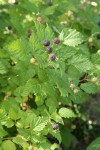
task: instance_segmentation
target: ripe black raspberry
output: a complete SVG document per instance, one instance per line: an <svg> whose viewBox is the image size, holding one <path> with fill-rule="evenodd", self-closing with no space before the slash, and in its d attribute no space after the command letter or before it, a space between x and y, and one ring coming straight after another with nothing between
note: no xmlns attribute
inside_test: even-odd
<svg viewBox="0 0 100 150"><path fill-rule="evenodd" d="M44 46L49 46L50 45L50 41L49 40L45 40L44 42Z"/></svg>
<svg viewBox="0 0 100 150"><path fill-rule="evenodd" d="M53 124L52 127L54 130L58 129L59 125L57 124Z"/></svg>
<svg viewBox="0 0 100 150"><path fill-rule="evenodd" d="M52 6L54 4L50 1L48 1L48 6Z"/></svg>
<svg viewBox="0 0 100 150"><path fill-rule="evenodd" d="M56 57L55 54L50 54L49 57L50 60L53 61L57 58Z"/></svg>
<svg viewBox="0 0 100 150"><path fill-rule="evenodd" d="M55 38L54 41L55 44L59 44L60 43L60 39L59 38Z"/></svg>
<svg viewBox="0 0 100 150"><path fill-rule="evenodd" d="M100 34L97 34L96 37L98 39L100 39Z"/></svg>
<svg viewBox="0 0 100 150"><path fill-rule="evenodd" d="M46 50L48 53L51 53L53 49L52 47L47 47Z"/></svg>

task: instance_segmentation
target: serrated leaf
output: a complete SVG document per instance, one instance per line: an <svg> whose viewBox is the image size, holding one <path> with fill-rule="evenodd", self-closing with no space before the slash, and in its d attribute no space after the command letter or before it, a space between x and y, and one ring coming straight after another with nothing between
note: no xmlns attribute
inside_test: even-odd
<svg viewBox="0 0 100 150"><path fill-rule="evenodd" d="M13 142L17 144L22 145L25 143L25 140L22 136L18 135L17 136L13 138Z"/></svg>
<svg viewBox="0 0 100 150"><path fill-rule="evenodd" d="M29 129L21 128L22 129L18 129L18 131L22 137L23 136L25 139L25 140L29 140L31 136L31 131Z"/></svg>
<svg viewBox="0 0 100 150"><path fill-rule="evenodd" d="M83 41L83 36L78 32L75 30L70 29L68 30L67 30L65 34L66 34L66 38L65 36L63 43L64 45L73 46L73 47L77 46L83 42L84 40Z"/></svg>
<svg viewBox="0 0 100 150"><path fill-rule="evenodd" d="M82 90L84 90L86 93L91 94L95 93L100 91L100 87L98 86L94 83L89 82L89 83L80 84L82 85L80 86Z"/></svg>
<svg viewBox="0 0 100 150"><path fill-rule="evenodd" d="M56 113L58 112L53 112L55 113L51 114L51 118L56 122L58 122L62 124L63 124L63 120L59 114Z"/></svg>
<svg viewBox="0 0 100 150"><path fill-rule="evenodd" d="M26 59L28 55L28 53L30 49L26 40L22 37L23 38L17 39L19 40L14 41L8 45L7 46L9 52L12 58L18 60L26 60Z"/></svg>
<svg viewBox="0 0 100 150"><path fill-rule="evenodd" d="M31 126L32 130L38 132L42 131L45 127L48 121L48 119L43 117L37 117L33 119Z"/></svg>
<svg viewBox="0 0 100 150"><path fill-rule="evenodd" d="M77 68L80 72L84 72L91 69L93 66L91 62L86 56L82 55L74 55L68 62L69 65L72 65Z"/></svg>
<svg viewBox="0 0 100 150"><path fill-rule="evenodd" d="M75 116L74 112L70 109L66 108L61 108L59 111L59 115L62 117L66 118L70 118L75 117Z"/></svg>

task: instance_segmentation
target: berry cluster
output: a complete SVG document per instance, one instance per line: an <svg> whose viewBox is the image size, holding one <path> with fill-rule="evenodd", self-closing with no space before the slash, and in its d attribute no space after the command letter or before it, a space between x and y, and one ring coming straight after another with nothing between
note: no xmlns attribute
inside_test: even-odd
<svg viewBox="0 0 100 150"><path fill-rule="evenodd" d="M49 56L49 60L54 61L56 58L55 54L52 53L53 49L52 45L51 47L50 45L50 41L46 39L43 44L46 48L47 53L49 53L50 55ZM60 43L60 39L59 38L55 38L54 40L54 44L59 44ZM50 54L50 53L51 53L52 54Z"/></svg>

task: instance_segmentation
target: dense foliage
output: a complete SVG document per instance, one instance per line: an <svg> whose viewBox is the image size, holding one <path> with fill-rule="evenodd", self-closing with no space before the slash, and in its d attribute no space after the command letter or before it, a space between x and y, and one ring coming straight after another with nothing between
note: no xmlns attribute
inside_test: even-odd
<svg viewBox="0 0 100 150"><path fill-rule="evenodd" d="M62 148L62 150L70 150L74 136L74 130L78 125L79 131L84 130L84 128L81 129L81 123L87 122L88 118L87 114L80 107L88 100L90 95L100 92L100 19L99 12L100 6L100 2L97 0L94 2L90 0L55 0L51 1L47 0L21 0L17 1L11 0L0 0L0 78L0 150L53 150ZM97 138L86 150L100 150L100 138L98 134ZM80 125L76 123L79 121Z"/></svg>

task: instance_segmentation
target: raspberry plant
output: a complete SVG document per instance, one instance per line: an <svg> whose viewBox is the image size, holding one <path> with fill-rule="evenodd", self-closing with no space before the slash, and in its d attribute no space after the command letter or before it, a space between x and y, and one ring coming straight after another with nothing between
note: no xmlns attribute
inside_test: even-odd
<svg viewBox="0 0 100 150"><path fill-rule="evenodd" d="M1 86L0 94L0 150L28 150L32 149L43 150L51 150L60 149L62 143L64 149L70 149L71 142L73 137L72 132L73 121L83 115L80 112L73 109L73 105L82 105L88 98L90 94L100 92L100 49L99 51L100 45L99 40L96 40L97 35L99 35L99 27L96 21L99 21L97 13L99 8L99 2L97 2L96 12L91 19L91 15L95 10L91 3L83 3L78 0L69 2L65 0L61 1L55 0L53 2L41 1L36 0L32 1L22 0L13 2L4 0L0 6L1 12L1 17L4 23L0 25L1 35L0 39L1 43L0 54L0 88ZM93 143L86 150L92 150ZM99 137L95 142L98 149L98 143ZM50 138L54 138L57 139L51 142ZM92 48L93 44L96 46L95 50ZM91 24L86 24L88 19ZM77 8L81 12L77 13ZM88 11L89 15L85 15ZM42 19L37 19L39 17Z"/></svg>

